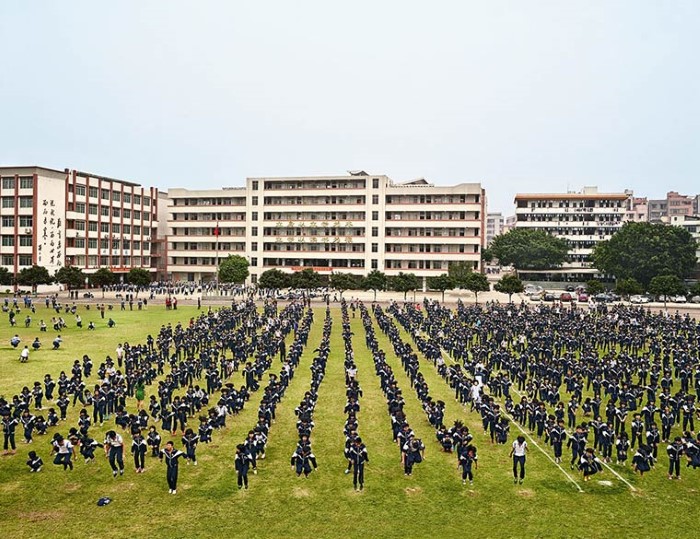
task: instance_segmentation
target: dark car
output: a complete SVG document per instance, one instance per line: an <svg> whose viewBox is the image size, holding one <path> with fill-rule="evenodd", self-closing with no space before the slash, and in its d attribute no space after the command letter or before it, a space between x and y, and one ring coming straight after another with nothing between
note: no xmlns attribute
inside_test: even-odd
<svg viewBox="0 0 700 539"><path fill-rule="evenodd" d="M543 297L543 301L547 302L551 302L555 301L555 297L554 294L550 293L545 293Z"/></svg>

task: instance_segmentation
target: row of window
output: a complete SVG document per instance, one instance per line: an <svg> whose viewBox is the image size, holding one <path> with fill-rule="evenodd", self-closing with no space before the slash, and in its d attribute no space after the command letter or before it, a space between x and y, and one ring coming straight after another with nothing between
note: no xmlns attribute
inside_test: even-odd
<svg viewBox="0 0 700 539"><path fill-rule="evenodd" d="M99 249L108 249L117 250L121 249L126 250L143 250L148 251L150 248L150 242L132 241L124 239L115 239L111 240L107 239L99 239ZM82 238L67 238L67 247L81 248L85 248L86 244L86 239ZM87 238L87 245L89 249L98 249L98 239L94 238Z"/></svg>
<svg viewBox="0 0 700 539"><path fill-rule="evenodd" d="M20 266L33 266L33 256L25 254L19 254L17 258L18 264ZM13 255L3 254L1 257L2 266L9 266L14 267L15 263L15 256Z"/></svg>
<svg viewBox="0 0 700 539"><path fill-rule="evenodd" d="M91 186L87 188L87 194L89 198L97 199L99 191L100 199L109 201L110 199L114 202L122 202L128 204L132 203L132 197L134 205L141 205L142 201L141 195L134 194L133 198L131 193L116 191L111 191L111 197L109 189L101 189L101 193L97 187ZM86 196L86 186L81 184L68 184L68 192L73 192L78 196ZM151 197L143 197L143 206L151 206Z"/></svg>
<svg viewBox="0 0 700 539"><path fill-rule="evenodd" d="M104 217L110 217L110 213L113 218L119 218L141 220L143 215L143 220L149 221L151 217L149 212L142 212L139 210L131 210L126 208L112 207L110 212L110 206L100 206L99 211L100 215ZM84 214L86 209L86 204L81 202L72 203L68 202L68 211L74 211L78 213ZM87 207L89 215L98 215L98 205L94 204L88 204Z"/></svg>
<svg viewBox="0 0 700 539"><path fill-rule="evenodd" d="M33 208L33 196L22 196L18 197L10 196L2 196L2 208L15 208L18 200L19 202L19 208Z"/></svg>
<svg viewBox="0 0 700 539"><path fill-rule="evenodd" d="M131 256L111 256L83 255L68 256L66 260L67 264L74 266L81 267L95 268L100 267L150 267L151 260L150 257Z"/></svg>
<svg viewBox="0 0 700 539"><path fill-rule="evenodd" d="M111 228L111 233L116 234L129 234L140 235L142 232L142 227L139 225L133 225L116 223L112 223ZM78 231L86 231L86 222L81 220L76 220L74 221L68 221L66 226L70 229L73 228ZM98 223L94 221L87 221L87 228L89 232L98 232ZM99 224L99 231L103 233L110 233L110 222L103 222ZM146 228L143 233L149 233Z"/></svg>
<svg viewBox="0 0 700 539"><path fill-rule="evenodd" d="M2 235L1 239L1 243L3 247L15 247L15 235ZM25 247L33 245L33 236L29 235L20 235L16 237L19 239L18 244Z"/></svg>
<svg viewBox="0 0 700 539"><path fill-rule="evenodd" d="M20 189L32 189L34 184L34 180L32 176L23 176L19 178L19 185ZM2 190L11 190L15 189L16 183L14 177L2 177Z"/></svg>
<svg viewBox="0 0 700 539"><path fill-rule="evenodd" d="M19 227L33 227L33 215L19 215ZM2 216L2 227L15 227L15 216Z"/></svg>

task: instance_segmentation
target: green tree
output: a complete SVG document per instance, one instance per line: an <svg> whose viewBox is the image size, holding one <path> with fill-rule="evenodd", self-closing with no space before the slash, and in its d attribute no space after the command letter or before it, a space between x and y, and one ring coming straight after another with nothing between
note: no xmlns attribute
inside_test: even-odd
<svg viewBox="0 0 700 539"><path fill-rule="evenodd" d="M643 293L644 290L641 284L633 278L619 279L616 284L616 293L628 299L632 295L639 294Z"/></svg>
<svg viewBox="0 0 700 539"><path fill-rule="evenodd" d="M483 274L479 272L472 272L469 276L466 283L464 289L474 292L475 296L475 303L478 303L478 293L488 291L490 290L490 286L487 277Z"/></svg>
<svg viewBox="0 0 700 539"><path fill-rule="evenodd" d="M473 266L471 262L458 261L460 262L450 262L448 266L448 275L454 280L455 288L464 288L468 280L470 274L473 273Z"/></svg>
<svg viewBox="0 0 700 539"><path fill-rule="evenodd" d="M427 287L432 290L436 290L441 292L442 296L442 302L444 302L445 291L454 289L456 285L455 278L447 274L443 274L427 278Z"/></svg>
<svg viewBox="0 0 700 539"><path fill-rule="evenodd" d="M40 266L34 265L30 267L22 269L17 276L17 283L21 285L32 287L32 291L36 291L37 286L40 284L50 284L53 280L46 268Z"/></svg>
<svg viewBox="0 0 700 539"><path fill-rule="evenodd" d="M497 258L501 265L511 265L517 270L545 270L558 267L565 261L569 248L568 241L553 236L544 231L522 228L515 228L504 234L497 236L481 258L488 259Z"/></svg>
<svg viewBox="0 0 700 539"><path fill-rule="evenodd" d="M80 268L73 266L63 266L56 271L54 278L56 282L66 285L66 289L78 289L84 286L85 280L85 275Z"/></svg>
<svg viewBox="0 0 700 539"><path fill-rule="evenodd" d="M278 269L269 269L262 273L258 281L258 286L263 289L278 289L289 288L291 281L291 275Z"/></svg>
<svg viewBox="0 0 700 539"><path fill-rule="evenodd" d="M151 281L151 276L150 272L145 269L141 268L132 268L129 272L127 278L128 282L132 285L139 287L144 287L149 285ZM138 296L138 288L137 290L136 296Z"/></svg>
<svg viewBox="0 0 700 539"><path fill-rule="evenodd" d="M376 297L377 291L386 289L387 284L387 276L383 273L378 270L372 270L367 276L364 281L364 288L367 290L372 290L374 293L374 301L376 301Z"/></svg>
<svg viewBox="0 0 700 539"><path fill-rule="evenodd" d="M249 275L249 265L248 261L245 257L238 255L230 255L221 261L218 268L218 280L222 283L226 283L243 284Z"/></svg>
<svg viewBox="0 0 700 539"><path fill-rule="evenodd" d="M362 287L362 278L353 274L343 273L335 273L331 274L329 283L331 287L339 291L342 298L342 293L346 290L355 290Z"/></svg>
<svg viewBox="0 0 700 539"><path fill-rule="evenodd" d="M601 282L595 279L591 279L586 282L586 290L589 295L593 295L599 294L604 292L605 288Z"/></svg>
<svg viewBox="0 0 700 539"><path fill-rule="evenodd" d="M309 289L318 288L322 283L321 276L311 268L307 268L303 270L296 272L292 275L292 286L296 288L305 289Z"/></svg>
<svg viewBox="0 0 700 539"><path fill-rule="evenodd" d="M675 275L683 280L695 269L697 260L696 253L697 247L696 242L689 232L681 227L645 222L630 222L622 226L609 240L598 243L593 252L592 259L595 266L602 272L620 279L634 278L644 287L648 287L653 277L661 275Z"/></svg>
<svg viewBox="0 0 700 539"><path fill-rule="evenodd" d="M4 267L0 267L0 285L3 285L8 286L13 284L13 280L14 280L12 273L10 273L8 269Z"/></svg>
<svg viewBox="0 0 700 539"><path fill-rule="evenodd" d="M700 282L696 282L690 289L690 294L693 296L700 296Z"/></svg>
<svg viewBox="0 0 700 539"><path fill-rule="evenodd" d="M660 275L652 278L649 285L649 292L656 296L663 296L664 307L666 307L668 296L678 295L682 295L686 293L686 288L684 282L676 275L671 274L669 275Z"/></svg>
<svg viewBox="0 0 700 539"><path fill-rule="evenodd" d="M524 290L524 286L522 281L517 275L511 274L506 274L494 286L494 290L503 293L508 294L510 304L512 301L512 295L515 293L522 293Z"/></svg>
<svg viewBox="0 0 700 539"><path fill-rule="evenodd" d="M413 273L407 273L399 272L399 274L389 278L389 287L395 291L404 293L404 302L406 299L407 292L415 290L420 287L420 279Z"/></svg>
<svg viewBox="0 0 700 539"><path fill-rule="evenodd" d="M116 277L114 273L107 268L99 268L96 272L89 277L91 283L96 286L101 287L102 291L102 297L104 298L105 291L105 287L111 285L116 281Z"/></svg>

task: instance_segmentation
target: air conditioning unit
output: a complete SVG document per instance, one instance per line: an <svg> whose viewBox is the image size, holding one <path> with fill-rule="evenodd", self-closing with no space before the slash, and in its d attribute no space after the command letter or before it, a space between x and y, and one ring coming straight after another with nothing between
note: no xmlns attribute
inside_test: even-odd
<svg viewBox="0 0 700 539"><path fill-rule="evenodd" d="M32 233L32 229L30 228L26 228L24 231L25 234L30 234Z"/></svg>

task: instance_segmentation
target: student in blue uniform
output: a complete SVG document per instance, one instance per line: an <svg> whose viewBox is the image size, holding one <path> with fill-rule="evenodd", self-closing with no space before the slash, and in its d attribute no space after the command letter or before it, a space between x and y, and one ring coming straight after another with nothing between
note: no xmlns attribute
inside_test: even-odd
<svg viewBox="0 0 700 539"><path fill-rule="evenodd" d="M461 468L462 474L462 484L465 485L468 478L470 485L473 485L473 481L474 477L473 470L478 468L477 451L476 446L469 444L468 440L464 439L458 447L457 449L458 463L458 468Z"/></svg>
<svg viewBox="0 0 700 539"><path fill-rule="evenodd" d="M625 466L628 456L628 451L630 447L630 443L626 432L622 431L618 436L615 443L616 447L616 464Z"/></svg>
<svg viewBox="0 0 700 539"><path fill-rule="evenodd" d="M176 494L179 464L178 462L179 458L185 457L185 453L174 448L174 444L172 441L168 441L160 453L160 460L166 464L166 477L168 484L170 494Z"/></svg>
<svg viewBox="0 0 700 539"><path fill-rule="evenodd" d="M28 454L28 459L26 462L30 472L40 472L42 468L43 464L42 460L35 451L30 451Z"/></svg>
<svg viewBox="0 0 700 539"><path fill-rule="evenodd" d="M246 449L244 444L238 444L236 447L236 453L234 461L234 464L237 475L237 483L238 489L244 488L248 490L248 473L252 462L252 458Z"/></svg>
<svg viewBox="0 0 700 539"><path fill-rule="evenodd" d="M581 456L578 467L583 473L584 481L589 481L591 476L595 475L597 473L602 472L603 468L601 461L596 457L594 449L592 447L588 447Z"/></svg>
<svg viewBox="0 0 700 539"><path fill-rule="evenodd" d="M147 437L147 445L151 448L152 454L151 452L152 457L158 457L160 453L161 437L157 431L156 427L153 424L149 429Z"/></svg>
<svg viewBox="0 0 700 539"><path fill-rule="evenodd" d="M652 448L647 445L639 446L632 460L632 468L635 472L639 472L641 477L646 472L650 471L653 465Z"/></svg>
<svg viewBox="0 0 700 539"><path fill-rule="evenodd" d="M133 455L136 473L143 473L145 468L145 458L148 448L147 441L139 430L134 437L132 442L131 451L132 455Z"/></svg>
<svg viewBox="0 0 700 539"><path fill-rule="evenodd" d="M365 445L359 436L355 438L349 450L349 460L351 461L353 470L353 485L355 490L363 491L364 483L364 470L365 464L369 462L368 452Z"/></svg>
<svg viewBox="0 0 700 539"><path fill-rule="evenodd" d="M106 433L104 444L105 455L108 457L110 466L112 470L113 477L116 477L118 473L123 476L124 470L124 463L123 459L124 447L122 436L111 430Z"/></svg>
<svg viewBox="0 0 700 539"><path fill-rule="evenodd" d="M669 459L668 479L680 479L680 465L682 457L685 451L684 445L681 437L676 436L673 442L667 446L667 452Z"/></svg>
<svg viewBox="0 0 700 539"><path fill-rule="evenodd" d="M195 466L197 465L196 452L197 445L199 441L199 436L195 434L191 428L187 428L183 437L182 438L183 448L185 449L187 461L188 465L191 461Z"/></svg>
<svg viewBox="0 0 700 539"><path fill-rule="evenodd" d="M412 474L413 466L423 461L425 447L423 443L419 438L412 437L403 445L404 459L404 471L406 476L411 476Z"/></svg>
<svg viewBox="0 0 700 539"><path fill-rule="evenodd" d="M16 428L19 423L18 419L11 416L9 408L7 408L3 413L2 423L4 440L3 447L6 455L10 449L13 454L16 450L15 433Z"/></svg>
<svg viewBox="0 0 700 539"><path fill-rule="evenodd" d="M556 425L549 430L549 439L553 449L555 461L557 463L561 463L563 443L567 436L563 419L559 419Z"/></svg>

